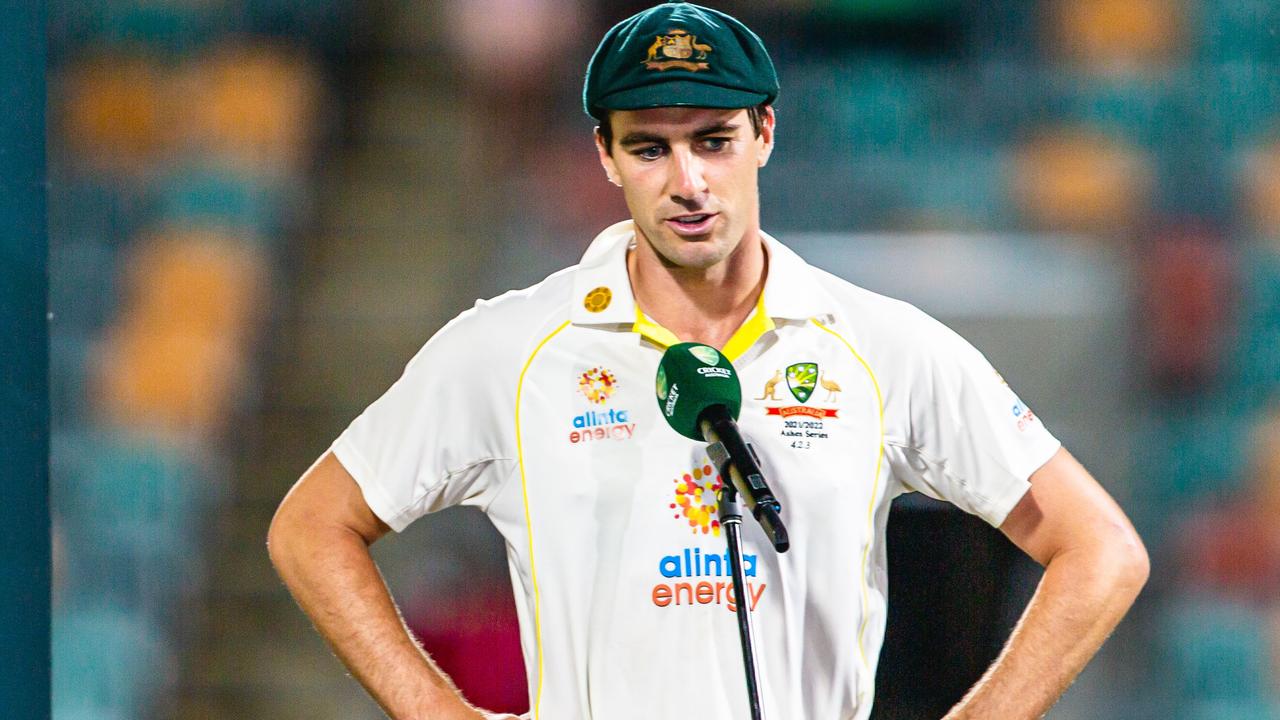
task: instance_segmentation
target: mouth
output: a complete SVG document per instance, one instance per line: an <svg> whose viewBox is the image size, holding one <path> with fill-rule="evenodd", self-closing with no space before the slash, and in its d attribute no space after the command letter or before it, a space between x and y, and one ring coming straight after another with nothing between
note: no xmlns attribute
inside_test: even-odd
<svg viewBox="0 0 1280 720"><path fill-rule="evenodd" d="M666 225L679 235L690 236L706 234L711 228L718 217L718 213L691 213L665 219Z"/></svg>

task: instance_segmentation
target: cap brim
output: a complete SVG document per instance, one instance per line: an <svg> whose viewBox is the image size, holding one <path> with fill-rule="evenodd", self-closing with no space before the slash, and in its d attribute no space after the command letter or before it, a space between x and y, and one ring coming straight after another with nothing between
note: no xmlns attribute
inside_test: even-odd
<svg viewBox="0 0 1280 720"><path fill-rule="evenodd" d="M768 94L721 87L691 80L669 80L662 82L616 92L599 99L592 110L633 110L663 107L702 107L722 109L732 109L753 107L769 100Z"/></svg>

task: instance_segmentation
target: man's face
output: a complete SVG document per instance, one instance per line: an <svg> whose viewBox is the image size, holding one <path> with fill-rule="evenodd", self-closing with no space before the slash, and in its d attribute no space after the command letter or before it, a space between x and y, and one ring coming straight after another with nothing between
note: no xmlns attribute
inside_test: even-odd
<svg viewBox="0 0 1280 720"><path fill-rule="evenodd" d="M623 188L625 199L637 227L666 265L694 269L710 269L730 257L745 235L759 230L758 169L766 164L773 146L774 117L771 108L762 115L760 137L755 136L746 110L671 107L631 111L612 111L610 118L614 146L610 155L597 134L597 146L602 163L611 180Z"/></svg>

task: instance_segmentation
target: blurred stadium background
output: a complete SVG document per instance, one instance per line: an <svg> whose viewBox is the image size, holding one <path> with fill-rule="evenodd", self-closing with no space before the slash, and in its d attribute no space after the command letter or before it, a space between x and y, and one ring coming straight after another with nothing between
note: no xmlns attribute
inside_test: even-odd
<svg viewBox="0 0 1280 720"><path fill-rule="evenodd" d="M263 543L279 498L353 416L381 393L427 336L476 298L531 284L577 258L598 229L626 215L620 196L599 170L578 96L584 65L605 27L650 3L569 0L49 0L49 193L54 570L53 699L56 720L374 718L381 715L326 650L272 573ZM912 300L969 336L1132 514L1153 553L1153 581L1124 625L1050 718L1244 720L1280 717L1280 199L1280 5L1260 0L789 0L714 3L761 31L781 71L778 151L762 177L764 226L816 262L874 290ZM894 512L895 596L876 718L934 718L993 653L1037 575L990 531L910 498ZM518 712L526 703L503 547L481 516L459 509L428 518L374 550L410 624L475 702Z"/></svg>

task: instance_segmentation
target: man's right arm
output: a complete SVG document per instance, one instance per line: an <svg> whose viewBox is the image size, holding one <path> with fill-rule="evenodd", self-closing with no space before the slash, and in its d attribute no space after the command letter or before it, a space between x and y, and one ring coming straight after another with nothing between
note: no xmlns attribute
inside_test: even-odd
<svg viewBox="0 0 1280 720"><path fill-rule="evenodd" d="M283 500L272 521L267 540L270 559L298 603L349 670L391 717L397 720L476 720L487 716L467 703L451 682L411 637L368 550L371 544L391 529L370 510L356 481L331 451L322 456L301 478Z"/></svg>

